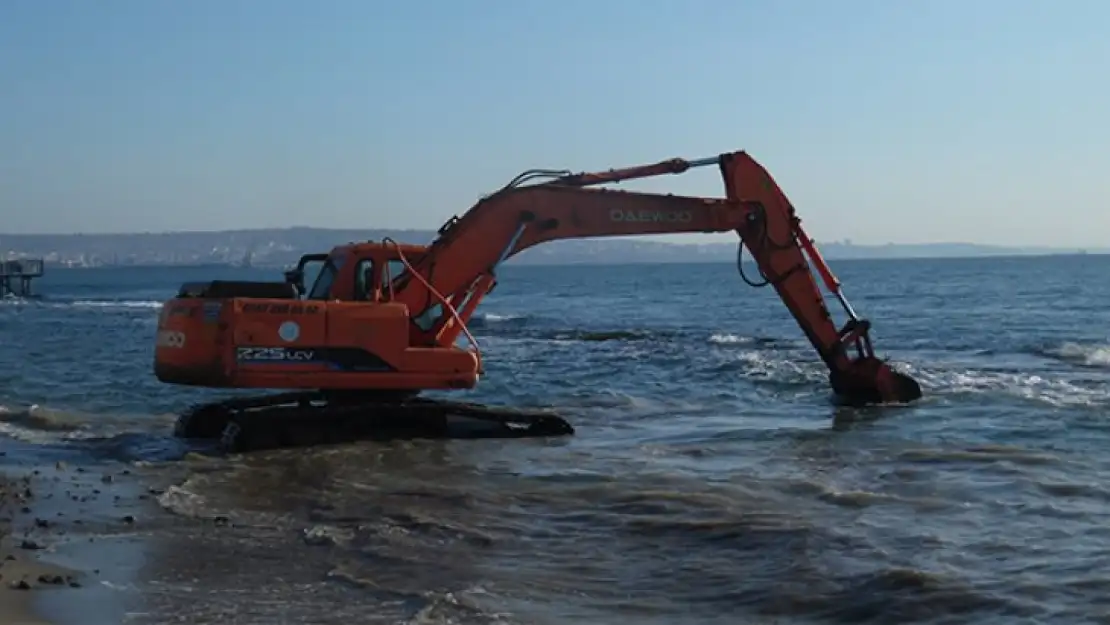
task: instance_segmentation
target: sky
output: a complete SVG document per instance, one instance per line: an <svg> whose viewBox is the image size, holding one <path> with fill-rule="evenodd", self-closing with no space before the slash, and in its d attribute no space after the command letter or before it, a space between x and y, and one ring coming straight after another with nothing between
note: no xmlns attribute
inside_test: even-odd
<svg viewBox="0 0 1110 625"><path fill-rule="evenodd" d="M861 243L967 242L1018 245L1103 246L1110 244L1110 39L1110 3L1098 0L765 0L468 0L464 1L294 0L0 0L0 233L127 232L293 226L434 229L527 168L598 170L676 157L699 158L744 148L770 170L794 204L812 237ZM717 171L707 169L624 188L709 196L723 193Z"/></svg>

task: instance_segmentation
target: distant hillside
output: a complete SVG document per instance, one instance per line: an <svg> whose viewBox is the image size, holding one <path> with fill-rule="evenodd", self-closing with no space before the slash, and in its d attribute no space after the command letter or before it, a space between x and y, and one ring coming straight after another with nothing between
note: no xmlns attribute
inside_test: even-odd
<svg viewBox="0 0 1110 625"><path fill-rule="evenodd" d="M399 241L430 242L436 236L432 230L356 230L295 227L291 228L192 232L51 235L46 234L0 235L0 256L12 257L27 256L45 258L49 263L82 266L133 265L172 265L209 263L232 264L248 263L258 266L281 266L295 262L301 254L312 251L325 251L340 243L365 240L380 240L387 236ZM583 239L553 242L526 251L509 262L523 264L616 263L732 261L736 253L736 243L683 244L630 238L613 239ZM1081 250L1058 248L1001 247L959 243L867 246L835 242L820 243L823 254L830 259L863 258L923 258L1074 253ZM1108 253L1106 249L1090 249L1090 253Z"/></svg>

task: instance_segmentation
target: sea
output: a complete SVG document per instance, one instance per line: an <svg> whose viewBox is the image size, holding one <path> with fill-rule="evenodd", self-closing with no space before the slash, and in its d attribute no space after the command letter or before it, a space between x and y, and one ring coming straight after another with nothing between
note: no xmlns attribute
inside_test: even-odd
<svg viewBox="0 0 1110 625"><path fill-rule="evenodd" d="M876 351L922 383L925 397L913 405L847 409L833 403L821 363L772 289L747 286L733 264L594 266L507 266L470 326L486 358L487 376L462 399L505 405L554 408L576 426L575 436L555 439L372 442L231 456L206 454L170 436L175 413L220 392L162 385L151 372L158 309L182 282L217 278L280 280L280 270L229 267L52 269L35 285L38 296L0 301L0 432L6 465L51 464L119 468L148 483L160 517L142 526L140 564L119 591L131 598L126 623L190 622L257 623L539 624L1110 623L1110 256L1046 257L832 262L856 311L873 322Z"/></svg>

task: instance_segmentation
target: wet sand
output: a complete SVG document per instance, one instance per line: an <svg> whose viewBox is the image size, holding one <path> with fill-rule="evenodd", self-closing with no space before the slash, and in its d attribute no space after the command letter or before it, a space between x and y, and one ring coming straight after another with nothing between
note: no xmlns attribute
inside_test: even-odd
<svg viewBox="0 0 1110 625"><path fill-rule="evenodd" d="M80 582L71 570L46 561L37 556L46 546L38 537L32 536L36 523L33 510L35 497L31 476L21 477L0 475L0 584L0 622L8 624L43 624L48 622L37 616L33 607L35 595L50 590L78 587ZM57 601L59 596L53 593L52 600ZM43 520L39 520L39 525L44 525Z"/></svg>
<svg viewBox="0 0 1110 625"><path fill-rule="evenodd" d="M126 480L126 469L116 471L116 475L99 473L83 467L72 468L59 462L50 466L5 466L0 478L0 623L7 625L86 625L121 622L125 614L122 606L110 596L110 580L121 575L135 559L125 554L122 560L110 544L97 544L111 526L125 528L134 524L143 500L126 496L138 490L137 480Z"/></svg>

